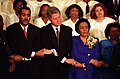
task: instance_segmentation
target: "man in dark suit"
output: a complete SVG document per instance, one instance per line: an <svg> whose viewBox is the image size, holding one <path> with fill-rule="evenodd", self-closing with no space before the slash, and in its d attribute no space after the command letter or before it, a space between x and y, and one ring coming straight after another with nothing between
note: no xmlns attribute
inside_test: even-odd
<svg viewBox="0 0 120 79"><path fill-rule="evenodd" d="M104 5L108 10L108 15L113 18L113 19L118 20L118 18L120 14L120 1L118 0L97 0ZM118 2L115 2L116 1Z"/></svg>
<svg viewBox="0 0 120 79"><path fill-rule="evenodd" d="M19 16L19 22L17 23L11 24L13 25L8 26L7 31L8 42L13 51L13 54L9 57L13 58L16 63L16 68L14 72L13 73L13 79L40 79L39 77L40 73L38 72L40 72L39 67L40 67L39 62L40 62L38 58L39 57L43 57L45 53L45 50L46 52L51 54L52 52L48 50L44 49L41 49L40 36L40 32L39 28L38 28L35 26L29 23L31 15L31 12L29 7L22 7L21 9L20 7L18 18Z"/></svg>
<svg viewBox="0 0 120 79"><path fill-rule="evenodd" d="M7 43L5 30L3 30L3 24L4 26L3 21L3 19L1 15L0 16L0 79L10 79L9 76L10 78L9 73L9 59L8 54L12 53L11 52L11 50L9 48Z"/></svg>
<svg viewBox="0 0 120 79"><path fill-rule="evenodd" d="M44 48L51 49L51 50L53 53L49 55L45 55L42 62L42 70L43 68L42 75L42 79L69 79L67 78L68 76L68 64L74 65L79 62L76 62L75 60L68 58L70 52L72 47L72 29L69 27L62 24L60 23L62 22L61 17L60 10L59 12L58 8L54 7L50 7L47 12L47 14L51 22L51 23L46 26L42 27L40 33L41 31L41 39L42 47Z"/></svg>

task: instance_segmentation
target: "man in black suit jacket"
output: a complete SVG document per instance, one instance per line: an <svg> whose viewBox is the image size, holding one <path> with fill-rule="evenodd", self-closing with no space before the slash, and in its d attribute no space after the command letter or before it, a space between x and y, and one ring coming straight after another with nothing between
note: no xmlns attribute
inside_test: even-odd
<svg viewBox="0 0 120 79"><path fill-rule="evenodd" d="M51 22L51 23L46 26L45 25L42 29L41 27L41 39L42 47L45 48L50 49L54 52L53 53L49 55L45 55L42 62L42 68L43 70L42 75L42 79L69 79L67 78L68 76L68 64L74 65L79 62L76 62L75 60L68 58L70 52L72 47L72 29L69 27L62 24L60 23L62 22L61 19L60 10L59 12L58 8L54 7L50 7L47 12L47 14Z"/></svg>
<svg viewBox="0 0 120 79"><path fill-rule="evenodd" d="M113 18L113 19L118 20L118 18L120 14L120 1L118 0L117 0L118 2L118 4L119 5L115 6L115 2L114 1L116 0L97 0L104 5L108 10L108 15Z"/></svg>
<svg viewBox="0 0 120 79"><path fill-rule="evenodd" d="M9 59L8 54L12 53L11 52L11 51L7 43L6 34L5 30L3 30L3 24L4 26L3 21L3 19L1 15L0 16L0 79L10 79L9 72Z"/></svg>
<svg viewBox="0 0 120 79"><path fill-rule="evenodd" d="M40 68L39 62L40 62L38 58L39 57L43 57L46 50L45 49L41 49L40 36L40 32L39 28L38 28L35 26L29 23L31 14L30 8L28 7L22 7L19 12L18 18L19 16L19 22L17 23L11 24L13 25L8 26L7 31L8 42L10 46L12 49L13 53L10 57L14 59L16 62L16 68L14 72L13 73L13 79L41 79L39 78L40 73L38 72L40 72L39 68ZM48 51L46 52L51 54L52 52L47 50Z"/></svg>

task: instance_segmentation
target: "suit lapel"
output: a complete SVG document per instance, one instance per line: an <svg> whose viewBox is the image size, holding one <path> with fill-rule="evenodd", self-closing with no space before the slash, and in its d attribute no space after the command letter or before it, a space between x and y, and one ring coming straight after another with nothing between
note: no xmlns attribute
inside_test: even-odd
<svg viewBox="0 0 120 79"><path fill-rule="evenodd" d="M65 46L63 45L65 42L64 42L66 38L66 33L68 33L65 31L64 26L62 26L62 25L60 26L60 38L59 38L59 46ZM65 33L66 32L66 33Z"/></svg>
<svg viewBox="0 0 120 79"><path fill-rule="evenodd" d="M32 44L34 41L32 40L36 39L34 37L34 30L30 24L28 25L27 34L27 40L28 44Z"/></svg>
<svg viewBox="0 0 120 79"><path fill-rule="evenodd" d="M51 24L50 27L49 25L47 30L49 39L51 41L51 45L52 43L54 47L58 47L57 44L57 40L54 29L53 28Z"/></svg>
<svg viewBox="0 0 120 79"><path fill-rule="evenodd" d="M25 40L24 32L21 26L20 25L19 23L18 27L17 32L19 35L18 34L19 39L24 40Z"/></svg>

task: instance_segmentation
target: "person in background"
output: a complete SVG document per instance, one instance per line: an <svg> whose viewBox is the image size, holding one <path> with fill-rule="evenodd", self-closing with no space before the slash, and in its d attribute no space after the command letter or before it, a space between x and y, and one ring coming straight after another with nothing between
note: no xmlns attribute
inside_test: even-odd
<svg viewBox="0 0 120 79"><path fill-rule="evenodd" d="M120 79L120 39L116 45L114 45L112 58L111 59L111 65L116 72L118 79ZM119 26L120 28L120 25Z"/></svg>
<svg viewBox="0 0 120 79"><path fill-rule="evenodd" d="M73 4L76 4L76 0L58 0L60 1L56 0L52 0L52 6L53 6L57 7L60 11L61 13L62 21L64 21L68 18L65 16L65 12L66 8Z"/></svg>
<svg viewBox="0 0 120 79"><path fill-rule="evenodd" d="M79 5L73 4L71 5L66 9L65 13L68 19L69 20L63 21L65 22L61 23L72 28L73 32L72 30L72 36L80 35L75 31L75 24L79 19L80 18L84 17L83 16L83 12L81 8L82 7L77 6Z"/></svg>
<svg viewBox="0 0 120 79"><path fill-rule="evenodd" d="M114 45L118 43L119 41L120 33L120 29L119 24L115 23L112 23L108 24L105 30L105 37L108 39L104 40L103 40L100 42L101 54L102 67L100 68L101 74L101 79L117 79L116 73L115 72L113 68L111 68L110 63L111 65L112 56L114 52L113 51Z"/></svg>
<svg viewBox="0 0 120 79"><path fill-rule="evenodd" d="M77 6L78 5L82 8L83 12L83 14L84 18L85 18L89 19L90 17L90 13L92 9L95 4L100 3L98 1L90 0L79 0L81 1L77 2Z"/></svg>
<svg viewBox="0 0 120 79"><path fill-rule="evenodd" d="M0 79L10 79L10 75L9 71L11 72L13 71L15 66L13 61L11 59L9 63L9 56L12 52L9 46L8 45L7 38L6 37L6 33L4 29L3 31L3 25L4 25L2 16L0 14ZM11 70L9 70L10 64L12 65L10 69ZM12 63L10 63L10 62L11 62Z"/></svg>
<svg viewBox="0 0 120 79"><path fill-rule="evenodd" d="M90 25L89 21L86 19L82 18L78 20L75 26L76 33L77 31L80 35L78 36L74 36L72 39L72 50L70 54L71 57L78 62L82 64L83 65L79 68L75 66L77 65L73 66L71 66L69 70L69 78L67 79L99 79L99 73L96 68L96 67L100 67L101 65L100 60L99 62L100 58L100 54L99 43L98 39L95 38L89 35L89 31L91 26Z"/></svg>
<svg viewBox="0 0 120 79"><path fill-rule="evenodd" d="M27 2L24 0L15 0L13 4L13 6L14 12L10 14L6 17L6 21L7 27L6 28L10 25L16 22L19 22L18 15L19 10L22 6L23 7L27 5Z"/></svg>
<svg viewBox="0 0 120 79"><path fill-rule="evenodd" d="M120 1L118 0L97 0L104 5L108 10L108 16L114 19L114 20L118 20L118 18L120 14Z"/></svg>
<svg viewBox="0 0 120 79"><path fill-rule="evenodd" d="M43 4L40 8L40 10L39 15L38 13L39 18L36 18L34 22L34 24L40 28L44 26L45 26L50 23L49 19L47 15L47 11L49 7L50 8L51 7L47 4Z"/></svg>
<svg viewBox="0 0 120 79"><path fill-rule="evenodd" d="M8 43L12 50L13 51L11 55L9 56L15 61L16 67L12 75L12 79L40 79L41 74L39 68L40 70L40 64L41 62L39 58L44 57L44 54L50 54L53 52L49 50L48 50L44 48L45 49L40 49L42 48L41 45L40 30L39 28L35 26L30 23L29 23L31 16L31 11L29 7L24 7L20 8L20 9L18 14L19 22L17 22L11 25L6 29L7 35Z"/></svg>
<svg viewBox="0 0 120 79"><path fill-rule="evenodd" d="M42 70L43 70L41 75L44 77L41 79L68 79L68 64L72 65L79 64L78 62L77 62L73 59L69 58L69 54L71 50L72 42L72 29L69 27L62 24L60 23L62 23L61 14L59 9L55 7L50 7L47 12L47 14L51 22L50 24L46 25L46 26L41 28L40 32L42 33L40 33L41 39L42 47L53 51L53 53L49 55L45 55L42 62L42 68L41 66Z"/></svg>
<svg viewBox="0 0 120 79"><path fill-rule="evenodd" d="M26 0L28 8L29 7L30 7L32 14L31 12L32 16L33 20L34 19L38 17L39 10L40 8L43 4L47 4L51 6L52 4L52 3L46 0Z"/></svg>
<svg viewBox="0 0 120 79"><path fill-rule="evenodd" d="M107 10L104 6L103 4L99 3L95 5L94 5L93 9L91 11L90 15L91 19L89 19L90 25L91 25L90 34L91 35L98 38L99 40L103 40L106 39L104 32L105 28L106 28L107 24L114 22L115 22L115 20L111 18L107 17Z"/></svg>

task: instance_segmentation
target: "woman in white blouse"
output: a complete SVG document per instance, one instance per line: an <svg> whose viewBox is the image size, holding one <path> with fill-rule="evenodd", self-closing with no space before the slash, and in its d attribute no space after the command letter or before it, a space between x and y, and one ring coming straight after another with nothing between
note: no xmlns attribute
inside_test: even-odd
<svg viewBox="0 0 120 79"><path fill-rule="evenodd" d="M107 17L107 10L104 6L103 4L99 3L95 5L94 5L93 9L91 11L90 15L91 19L89 19L89 21L91 25L90 34L95 37L96 37L100 40L102 40L106 39L104 32L105 28L106 28L107 24L114 22L115 21L111 18Z"/></svg>
<svg viewBox="0 0 120 79"><path fill-rule="evenodd" d="M68 19L67 21L66 19L66 21L61 24L63 24L72 28L73 29L72 34L72 36L76 36L79 35L75 30L75 25L79 18L83 17L83 12L80 6L76 5L77 4L73 4L71 5L66 9L65 13Z"/></svg>
<svg viewBox="0 0 120 79"><path fill-rule="evenodd" d="M50 22L47 15L47 11L50 6L48 4L44 4L40 7L40 11L38 15L40 17L36 19L35 18L34 24L40 28L44 26L45 26L50 23Z"/></svg>

